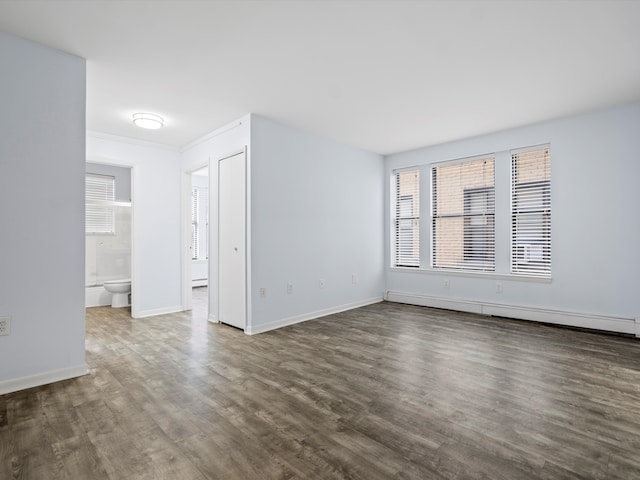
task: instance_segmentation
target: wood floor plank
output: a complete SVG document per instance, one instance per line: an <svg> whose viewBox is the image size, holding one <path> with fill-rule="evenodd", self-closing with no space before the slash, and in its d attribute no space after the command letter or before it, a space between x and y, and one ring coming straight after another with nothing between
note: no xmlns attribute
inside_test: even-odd
<svg viewBox="0 0 640 480"><path fill-rule="evenodd" d="M87 310L87 359L90 375L0 397L0 478L4 479L277 479L519 479L572 480L581 479L640 480L640 343L636 339L533 323L383 302L254 336L206 320L206 289L198 289L193 311L134 320L127 309L100 307Z"/></svg>

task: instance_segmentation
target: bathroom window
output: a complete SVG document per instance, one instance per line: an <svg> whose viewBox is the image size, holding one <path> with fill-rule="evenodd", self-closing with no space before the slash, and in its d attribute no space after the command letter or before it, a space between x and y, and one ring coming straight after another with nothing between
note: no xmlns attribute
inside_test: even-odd
<svg viewBox="0 0 640 480"><path fill-rule="evenodd" d="M111 176L92 174L86 174L85 181L85 196L86 208L85 212L86 222L86 234L115 234L115 212L113 203L115 196L115 178Z"/></svg>

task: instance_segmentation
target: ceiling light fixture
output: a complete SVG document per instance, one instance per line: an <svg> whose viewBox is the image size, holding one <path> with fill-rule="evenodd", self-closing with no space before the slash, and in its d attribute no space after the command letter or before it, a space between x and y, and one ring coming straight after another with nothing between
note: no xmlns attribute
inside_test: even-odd
<svg viewBox="0 0 640 480"><path fill-rule="evenodd" d="M164 122L163 118L157 115L148 113L135 113L133 116L133 123L139 127L147 129L158 129L162 127Z"/></svg>

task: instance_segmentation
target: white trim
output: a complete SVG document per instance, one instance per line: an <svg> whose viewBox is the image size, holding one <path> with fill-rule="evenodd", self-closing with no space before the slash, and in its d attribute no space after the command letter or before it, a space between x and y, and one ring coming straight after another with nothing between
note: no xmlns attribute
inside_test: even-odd
<svg viewBox="0 0 640 480"><path fill-rule="evenodd" d="M182 312L183 310L181 305L176 306L160 308L147 310L138 311L134 316L132 312L132 318L143 318L160 315Z"/></svg>
<svg viewBox="0 0 640 480"><path fill-rule="evenodd" d="M212 323L219 323L217 319L215 314L209 314L208 319L209 322Z"/></svg>
<svg viewBox="0 0 640 480"><path fill-rule="evenodd" d="M0 381L0 395L40 386L81 376L88 374L88 369L86 364L82 364L76 366L50 371L28 376L8 380Z"/></svg>
<svg viewBox="0 0 640 480"><path fill-rule="evenodd" d="M638 335L638 319L634 320L629 318L614 317L546 309L480 302L397 292L386 292L385 297L387 301L467 312L547 323L621 333Z"/></svg>
<svg viewBox="0 0 640 480"><path fill-rule="evenodd" d="M136 139L129 137L115 135L94 131L87 131L86 136L101 140L106 140L129 144L166 150L181 153L181 149L170 145Z"/></svg>
<svg viewBox="0 0 640 480"><path fill-rule="evenodd" d="M236 121L221 127L181 147L179 150L182 153L198 145L218 136L234 129L242 125L244 123L240 120Z"/></svg>
<svg viewBox="0 0 640 480"><path fill-rule="evenodd" d="M245 330L245 334L252 335L262 333L280 328L298 323L357 308L381 302L384 298L380 297L374 297L368 299L341 305L282 319L255 326L248 326Z"/></svg>

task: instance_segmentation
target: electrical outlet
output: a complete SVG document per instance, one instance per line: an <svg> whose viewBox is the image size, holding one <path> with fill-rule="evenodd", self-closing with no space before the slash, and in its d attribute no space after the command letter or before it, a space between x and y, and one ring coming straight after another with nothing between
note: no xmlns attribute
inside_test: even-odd
<svg viewBox="0 0 640 480"><path fill-rule="evenodd" d="M354 285L358 283L358 279L357 275L353 274L352 275L352 284L354 284Z"/></svg>
<svg viewBox="0 0 640 480"><path fill-rule="evenodd" d="M0 317L0 336L6 336L10 335L10 317Z"/></svg>
<svg viewBox="0 0 640 480"><path fill-rule="evenodd" d="M266 292L266 288L262 287L261 289L260 287L260 297L262 298L266 298L267 293Z"/></svg>
<svg viewBox="0 0 640 480"><path fill-rule="evenodd" d="M320 279L319 282L319 288L322 289L323 289L325 285L325 281L324 279Z"/></svg>
<svg viewBox="0 0 640 480"><path fill-rule="evenodd" d="M502 293L503 291L503 287L502 283L496 283L496 293Z"/></svg>
<svg viewBox="0 0 640 480"><path fill-rule="evenodd" d="M293 289L294 287L292 282L289 282L287 286L287 292L288 294L292 294L293 293Z"/></svg>
<svg viewBox="0 0 640 480"><path fill-rule="evenodd" d="M443 281L443 288L447 289L450 288L450 281L447 279Z"/></svg>

